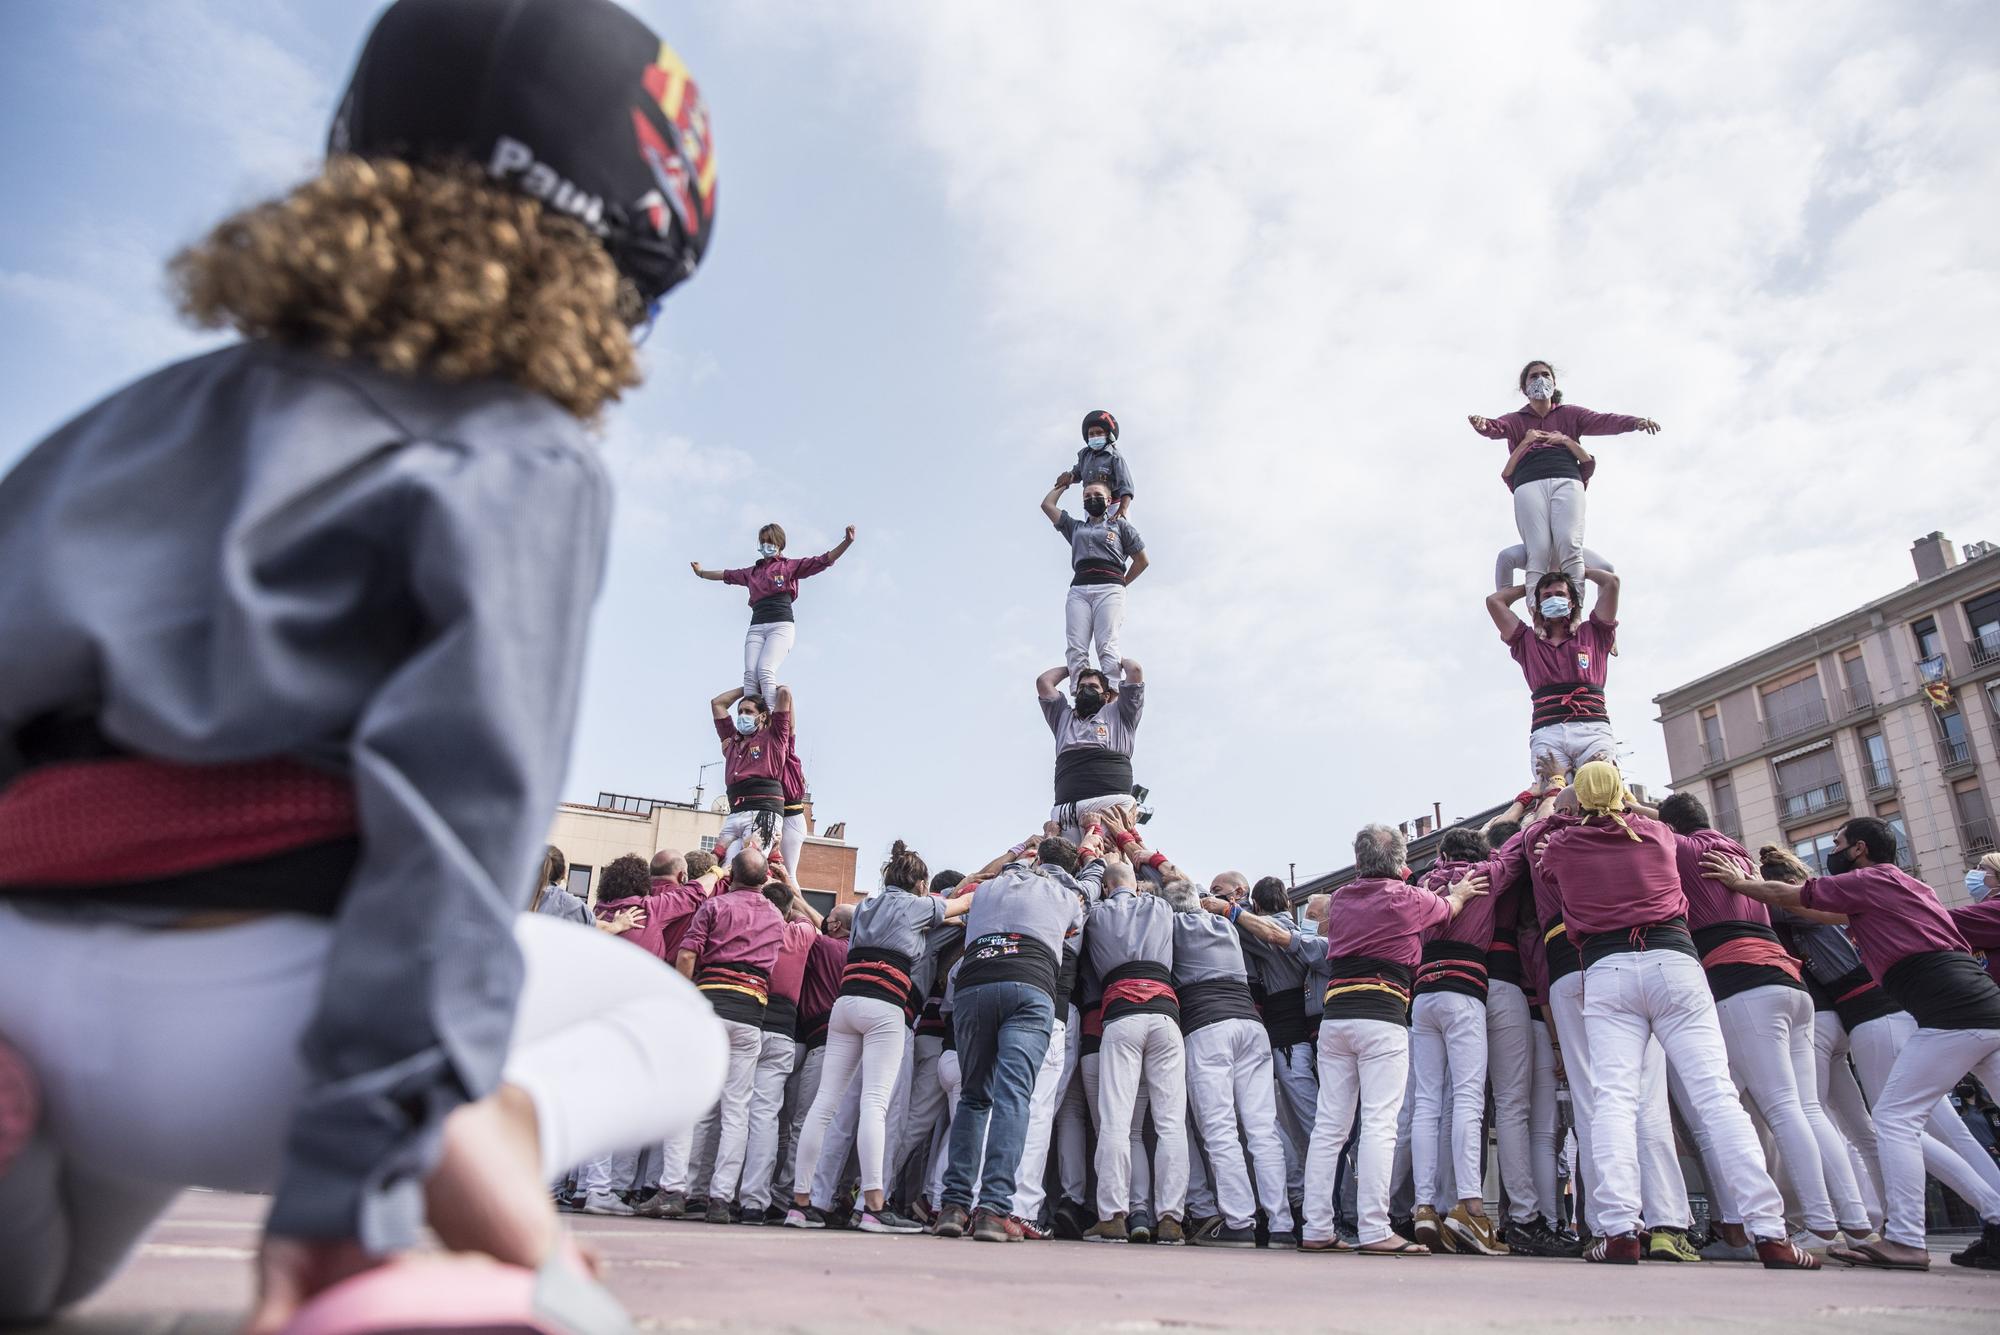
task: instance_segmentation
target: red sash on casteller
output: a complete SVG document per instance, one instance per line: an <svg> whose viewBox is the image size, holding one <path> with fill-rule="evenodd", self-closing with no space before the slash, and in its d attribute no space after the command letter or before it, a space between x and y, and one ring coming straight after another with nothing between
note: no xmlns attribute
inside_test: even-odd
<svg viewBox="0 0 2000 1335"><path fill-rule="evenodd" d="M38 765L0 791L0 884L31 887L79 887L142 882L253 861L358 834L357 802L352 780L284 758L195 766L136 756Z"/></svg>

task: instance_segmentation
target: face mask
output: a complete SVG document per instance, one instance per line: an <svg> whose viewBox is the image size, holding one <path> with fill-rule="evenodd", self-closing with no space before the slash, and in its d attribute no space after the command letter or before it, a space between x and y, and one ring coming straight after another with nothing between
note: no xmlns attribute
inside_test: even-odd
<svg viewBox="0 0 2000 1335"><path fill-rule="evenodd" d="M1989 894L1989 875L1981 869L1973 869L1966 874L1966 887L1969 895L1975 903L1983 902Z"/></svg>
<svg viewBox="0 0 2000 1335"><path fill-rule="evenodd" d="M1094 495L1084 498L1084 508L1091 517L1100 517L1105 514L1108 507L1105 499L1099 496Z"/></svg>
<svg viewBox="0 0 2000 1335"><path fill-rule="evenodd" d="M1545 375L1536 375L1530 378L1528 385L1528 394L1531 399L1544 401L1552 398L1554 390L1554 383L1552 377Z"/></svg>
<svg viewBox="0 0 2000 1335"><path fill-rule="evenodd" d="M1087 447L1093 450L1100 451L1108 447L1109 443L1108 437L1094 434L1086 439Z"/></svg>
<svg viewBox="0 0 2000 1335"><path fill-rule="evenodd" d="M1563 596L1551 596L1543 599L1539 605L1542 616L1549 620L1559 620L1567 618L1570 613L1570 604L1568 598Z"/></svg>
<svg viewBox="0 0 2000 1335"><path fill-rule="evenodd" d="M748 735L756 731L758 727L757 719L752 715L747 715L739 712L732 715L734 726L739 735Z"/></svg>
<svg viewBox="0 0 2000 1335"><path fill-rule="evenodd" d="M774 544L766 542L759 544L758 551L761 558L770 558L777 555L779 548Z"/></svg>
<svg viewBox="0 0 2000 1335"><path fill-rule="evenodd" d="M1840 875L1854 870L1854 861L1851 853L1844 849L1836 849L1827 854L1826 865L1830 875Z"/></svg>
<svg viewBox="0 0 2000 1335"><path fill-rule="evenodd" d="M1080 716L1089 717L1099 710L1104 702L1104 696L1101 690L1095 687L1086 687L1078 690L1075 695L1075 710Z"/></svg>

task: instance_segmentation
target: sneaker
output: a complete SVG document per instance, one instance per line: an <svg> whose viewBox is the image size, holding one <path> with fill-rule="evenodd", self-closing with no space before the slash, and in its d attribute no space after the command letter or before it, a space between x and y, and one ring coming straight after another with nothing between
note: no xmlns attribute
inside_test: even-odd
<svg viewBox="0 0 2000 1335"><path fill-rule="evenodd" d="M680 1191L661 1190L656 1192L635 1208L634 1213L642 1217L657 1219L676 1219L682 1217L685 1209L685 1194Z"/></svg>
<svg viewBox="0 0 2000 1335"><path fill-rule="evenodd" d="M1748 1243L1740 1245L1733 1244L1718 1236L1715 1240L1702 1247L1698 1254L1703 1261L1714 1262L1753 1262L1759 1259L1756 1249Z"/></svg>
<svg viewBox="0 0 2000 1335"><path fill-rule="evenodd" d="M1390 1222L1392 1232L1406 1241L1417 1242L1414 1220L1410 1217L1392 1217Z"/></svg>
<svg viewBox="0 0 2000 1335"><path fill-rule="evenodd" d="M766 1208L763 1217L766 1225L782 1225L785 1221L789 1212L787 1208L774 1202Z"/></svg>
<svg viewBox="0 0 2000 1335"><path fill-rule="evenodd" d="M1666 1262L1699 1262L1703 1259L1701 1253L1695 1249L1683 1230L1662 1227L1653 1229L1647 1243L1644 1259L1649 1261Z"/></svg>
<svg viewBox="0 0 2000 1335"><path fill-rule="evenodd" d="M1049 1240L1052 1232L1038 1221L1026 1219L1014 1214L1010 1219L1020 1229L1023 1240L1030 1241Z"/></svg>
<svg viewBox="0 0 2000 1335"><path fill-rule="evenodd" d="M581 1212L595 1215L618 1216L632 1216L635 1212L631 1207L610 1192L592 1191L586 1195L581 1207Z"/></svg>
<svg viewBox="0 0 2000 1335"><path fill-rule="evenodd" d="M1498 1236L1492 1218L1483 1214L1473 1215L1462 1203L1453 1207L1442 1223L1443 1230L1452 1240L1453 1250L1466 1254L1503 1255L1508 1254L1508 1247Z"/></svg>
<svg viewBox="0 0 2000 1335"><path fill-rule="evenodd" d="M1266 1244L1267 1248L1273 1250L1293 1250L1298 1248L1298 1236L1295 1232L1288 1230L1279 1230L1269 1233Z"/></svg>
<svg viewBox="0 0 2000 1335"><path fill-rule="evenodd" d="M1146 1211L1133 1211L1127 1221L1128 1241L1135 1244L1152 1244L1155 1239L1155 1227L1153 1218Z"/></svg>
<svg viewBox="0 0 2000 1335"><path fill-rule="evenodd" d="M878 1210L864 1208L859 1212L856 1226L861 1232L888 1234L912 1234L924 1231L922 1224L886 1206Z"/></svg>
<svg viewBox="0 0 2000 1335"><path fill-rule="evenodd" d="M762 1227L767 1224L767 1209L763 1207L746 1206L739 1207L738 1216L734 1222L739 1226L747 1226Z"/></svg>
<svg viewBox="0 0 2000 1335"><path fill-rule="evenodd" d="M1810 1255L1823 1258L1838 1239L1825 1239L1808 1229L1802 1228L1792 1233L1789 1240L1793 1246Z"/></svg>
<svg viewBox="0 0 2000 1335"><path fill-rule="evenodd" d="M1788 1238L1756 1239L1755 1246L1758 1259L1766 1270L1821 1270L1821 1262L1817 1256L1800 1248Z"/></svg>
<svg viewBox="0 0 2000 1335"><path fill-rule="evenodd" d="M1085 1232L1094 1221L1090 1211L1080 1204L1064 1198L1057 1205L1053 1213L1053 1229L1056 1237L1068 1240L1081 1240Z"/></svg>
<svg viewBox="0 0 2000 1335"><path fill-rule="evenodd" d="M1501 1233L1510 1255L1533 1257L1556 1257L1573 1256L1577 1253L1565 1250L1559 1241L1551 1235L1543 1222L1538 1218L1525 1221L1509 1221Z"/></svg>
<svg viewBox="0 0 2000 1335"><path fill-rule="evenodd" d="M1219 1221L1216 1227L1206 1232L1195 1234L1191 1240L1195 1245L1237 1249L1255 1249L1255 1228L1251 1226L1234 1227Z"/></svg>
<svg viewBox="0 0 2000 1335"><path fill-rule="evenodd" d="M1083 1240L1088 1242L1109 1243L1125 1243L1131 1241L1125 1214L1120 1213L1107 1220L1096 1223L1083 1233Z"/></svg>
<svg viewBox="0 0 2000 1335"><path fill-rule="evenodd" d="M1200 1243L1223 1226L1225 1221L1220 1215L1189 1216L1184 1229L1188 1240L1191 1244Z"/></svg>
<svg viewBox="0 0 2000 1335"><path fill-rule="evenodd" d="M1415 1242L1429 1247L1434 1251L1441 1250L1442 1229L1435 1209L1429 1205L1419 1205L1411 1216L1411 1237Z"/></svg>
<svg viewBox="0 0 2000 1335"><path fill-rule="evenodd" d="M703 1216L703 1222L713 1225L730 1225L735 1223L735 1215L731 1202L720 1199L712 1199Z"/></svg>
<svg viewBox="0 0 2000 1335"><path fill-rule="evenodd" d="M963 1236L969 1223L968 1212L964 1207L946 1202L940 1209L931 1229L932 1234L937 1237L949 1239L956 1239Z"/></svg>
<svg viewBox="0 0 2000 1335"><path fill-rule="evenodd" d="M933 1224L936 1217L936 1213L923 1198L918 1198L910 1203L906 1213L926 1228Z"/></svg>
<svg viewBox="0 0 2000 1335"><path fill-rule="evenodd" d="M1160 1220L1154 1235L1154 1240L1157 1245L1181 1245L1187 1240L1180 1220L1172 1216L1165 1216Z"/></svg>
<svg viewBox="0 0 2000 1335"><path fill-rule="evenodd" d="M582 1201L567 1194L559 1192L554 1197L555 1207L558 1213L577 1213L581 1212Z"/></svg>
<svg viewBox="0 0 2000 1335"><path fill-rule="evenodd" d="M1635 1265L1639 1262L1641 1250L1639 1239L1636 1233L1627 1233L1615 1236L1600 1237L1583 1252L1583 1259L1588 1262L1627 1265Z"/></svg>
<svg viewBox="0 0 2000 1335"><path fill-rule="evenodd" d="M1025 1235L1018 1223L1010 1216L981 1208L973 1214L971 1235L975 1241L1005 1243L1025 1241Z"/></svg>
<svg viewBox="0 0 2000 1335"><path fill-rule="evenodd" d="M789 1228L818 1230L827 1228L827 1222L824 1213L815 1207L810 1206L800 1207L795 1205L786 1211L783 1221L784 1226Z"/></svg>
<svg viewBox="0 0 2000 1335"><path fill-rule="evenodd" d="M1992 1270L2000 1270L2000 1225L1985 1224L1979 1237L1963 1250L1950 1255L1949 1260L1954 1265L1969 1268Z"/></svg>

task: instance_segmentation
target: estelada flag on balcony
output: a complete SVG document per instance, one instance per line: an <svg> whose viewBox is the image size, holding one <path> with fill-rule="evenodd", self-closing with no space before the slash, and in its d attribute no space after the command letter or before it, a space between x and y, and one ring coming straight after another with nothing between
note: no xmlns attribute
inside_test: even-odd
<svg viewBox="0 0 2000 1335"><path fill-rule="evenodd" d="M1935 709L1942 712L1950 708L1952 703L1951 684L1948 677L1946 661L1942 655L1937 655L1919 661L1918 666L1924 679L1923 690Z"/></svg>

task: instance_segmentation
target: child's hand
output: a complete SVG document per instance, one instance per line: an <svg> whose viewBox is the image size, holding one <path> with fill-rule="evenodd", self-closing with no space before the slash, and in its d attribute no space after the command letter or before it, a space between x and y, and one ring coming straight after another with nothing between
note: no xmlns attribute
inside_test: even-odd
<svg viewBox="0 0 2000 1335"><path fill-rule="evenodd" d="M1059 488L1066 488L1074 483L1075 479L1072 471L1066 470L1057 477L1054 485Z"/></svg>

